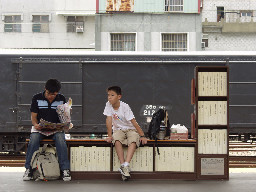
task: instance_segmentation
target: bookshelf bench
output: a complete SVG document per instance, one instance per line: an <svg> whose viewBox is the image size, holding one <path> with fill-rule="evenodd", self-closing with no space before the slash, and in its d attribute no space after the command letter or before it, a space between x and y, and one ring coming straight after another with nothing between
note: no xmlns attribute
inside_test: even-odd
<svg viewBox="0 0 256 192"><path fill-rule="evenodd" d="M196 180L196 169L195 164L196 166L195 154L196 140L188 140L158 140L156 145L155 140L148 140L148 142L145 146L150 148L152 153L152 157L151 162L152 162L151 171L131 171L131 179L152 179L161 180L165 179ZM110 179L117 179L121 180L121 174L117 170L119 163L117 159L114 160L116 157L113 145L111 143L107 143L105 140L89 139L85 140L79 139L70 139L66 141L68 149L68 154L70 158L72 180L80 180L105 179L103 180ZM94 146L95 148L91 150L99 149L100 147L104 147L109 148L110 153L109 154L109 171L88 171L74 170L74 167L71 166L74 161L72 158L71 149L75 148L79 149L79 146L86 150ZM163 148L168 149L174 147L188 148L192 149L193 153L192 171L187 172L185 171L157 171L156 160L158 156L157 152L157 147L161 148L160 153L161 157L167 155L167 152L163 151ZM41 141L41 145L42 144L50 143L48 144L54 144L54 141L50 139L45 139ZM90 165L93 167L98 165L98 163ZM82 159L80 155L76 160ZM25 140L28 144L29 139ZM166 161L167 165L171 162L167 162ZM165 170L165 167L161 168ZM143 147L138 149L144 148Z"/></svg>
<svg viewBox="0 0 256 192"><path fill-rule="evenodd" d="M131 171L131 180L138 179L147 179L162 180L166 179L171 180L169 179L178 180L196 180L196 156L195 154L196 140L158 140L156 145L155 140L148 140L148 143L144 146L151 147L152 153L152 171ZM104 140L100 139L85 139L87 140L79 139L70 139L66 141L68 149L68 154L71 162L71 175L73 180L85 180L102 179L106 180L107 179L117 179L121 180L121 174L117 170L115 171L113 160L115 151L112 144L108 143ZM102 147L106 147L110 149L110 162L109 171L78 171L72 170L73 169L72 165L71 148L79 148L79 146L85 147L89 147L96 146L97 148ZM157 171L156 162L156 157L158 157L157 151L157 145L161 150L161 147L166 149L169 147L185 147L183 148L193 147L193 155L194 153L193 162L194 166L193 171L188 172L184 171ZM40 144L54 144L54 141L50 139L43 139ZM160 150L160 155L165 155L165 152ZM25 140L28 144L29 139ZM171 162L165 162L169 164Z"/></svg>

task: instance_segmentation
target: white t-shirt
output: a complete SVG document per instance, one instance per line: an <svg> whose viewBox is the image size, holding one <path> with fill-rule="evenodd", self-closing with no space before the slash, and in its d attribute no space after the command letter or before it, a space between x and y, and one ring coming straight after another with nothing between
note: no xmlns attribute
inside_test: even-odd
<svg viewBox="0 0 256 192"><path fill-rule="evenodd" d="M133 113L130 108L129 105L121 101L120 102L120 108L119 106L118 110L115 110L109 102L107 102L104 110L103 114L107 116L111 116L112 118L112 122L114 132L116 130L137 129L132 125L131 121L134 117Z"/></svg>

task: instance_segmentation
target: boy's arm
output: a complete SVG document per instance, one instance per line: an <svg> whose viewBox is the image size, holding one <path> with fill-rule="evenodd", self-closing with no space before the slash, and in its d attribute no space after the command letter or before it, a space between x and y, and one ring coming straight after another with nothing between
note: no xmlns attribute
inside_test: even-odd
<svg viewBox="0 0 256 192"><path fill-rule="evenodd" d="M106 140L106 141L110 143L112 140L112 117L111 116L107 116L106 120L106 124L108 136Z"/></svg>
<svg viewBox="0 0 256 192"><path fill-rule="evenodd" d="M143 145L147 143L147 138L145 136L143 131L135 119L134 117L131 121L131 122L136 129L138 133L140 136L140 141L141 141Z"/></svg>

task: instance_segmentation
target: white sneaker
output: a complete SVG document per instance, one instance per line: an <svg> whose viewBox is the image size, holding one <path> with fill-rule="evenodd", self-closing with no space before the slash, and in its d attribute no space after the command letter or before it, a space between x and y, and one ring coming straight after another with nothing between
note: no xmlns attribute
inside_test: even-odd
<svg viewBox="0 0 256 192"><path fill-rule="evenodd" d="M23 176L23 181L28 181L32 179L32 173L30 169L26 169L26 170Z"/></svg>
<svg viewBox="0 0 256 192"><path fill-rule="evenodd" d="M64 170L62 173L62 177L63 181L71 181L71 179L70 170Z"/></svg>
<svg viewBox="0 0 256 192"><path fill-rule="evenodd" d="M130 170L129 166L122 166L118 169L124 177L128 178L132 177L130 175Z"/></svg>

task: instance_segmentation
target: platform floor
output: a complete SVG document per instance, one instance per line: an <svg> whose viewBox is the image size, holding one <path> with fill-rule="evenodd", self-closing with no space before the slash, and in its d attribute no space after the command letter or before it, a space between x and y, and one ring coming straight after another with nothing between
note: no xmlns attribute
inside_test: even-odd
<svg viewBox="0 0 256 192"><path fill-rule="evenodd" d="M38 191L47 192L256 192L256 168L244 168L236 169L234 168L230 169L230 177L229 181L196 181L166 180L162 181L156 180L131 180L127 182L124 182L120 180L76 180L68 182L64 182L60 180L47 182L43 181L23 181L22 178L25 168L16 168L0 167L0 192L34 192Z"/></svg>

